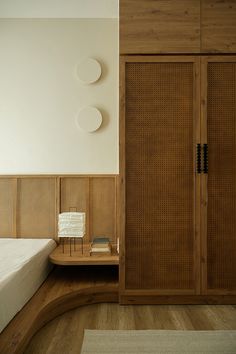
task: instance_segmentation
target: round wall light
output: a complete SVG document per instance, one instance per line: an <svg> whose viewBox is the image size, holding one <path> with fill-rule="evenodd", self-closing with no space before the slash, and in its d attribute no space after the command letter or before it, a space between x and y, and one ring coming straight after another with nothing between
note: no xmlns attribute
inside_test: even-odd
<svg viewBox="0 0 236 354"><path fill-rule="evenodd" d="M92 58L88 58L78 64L77 73L79 80L86 84L90 84L95 82L100 78L101 74L101 67L100 63L96 60Z"/></svg>
<svg viewBox="0 0 236 354"><path fill-rule="evenodd" d="M78 127L86 132L93 132L99 129L102 123L102 115L100 111L97 108L88 106L90 107L83 108L80 112L76 120L76 123Z"/></svg>

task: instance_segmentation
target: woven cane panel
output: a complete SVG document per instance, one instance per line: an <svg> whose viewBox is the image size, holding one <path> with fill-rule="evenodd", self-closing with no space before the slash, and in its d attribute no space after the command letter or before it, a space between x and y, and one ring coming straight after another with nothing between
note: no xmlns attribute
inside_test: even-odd
<svg viewBox="0 0 236 354"><path fill-rule="evenodd" d="M193 65L189 63L127 63L126 68L126 261L126 289L190 289L194 287L193 274L193 189L194 185L193 174Z"/></svg>
<svg viewBox="0 0 236 354"><path fill-rule="evenodd" d="M208 212L207 246L208 289L236 289L236 125L236 63L209 63L208 66L208 134L209 156L208 193Z"/></svg>

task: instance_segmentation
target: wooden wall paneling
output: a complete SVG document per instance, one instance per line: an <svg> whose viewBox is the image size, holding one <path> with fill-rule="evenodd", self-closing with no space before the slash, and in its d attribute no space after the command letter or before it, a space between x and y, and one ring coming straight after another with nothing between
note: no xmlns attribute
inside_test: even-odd
<svg viewBox="0 0 236 354"><path fill-rule="evenodd" d="M63 212L69 211L86 212L86 234L84 238L85 242L90 242L90 228L89 221L90 217L89 210L89 177L78 177L80 176L72 177L61 177L61 207L60 211Z"/></svg>
<svg viewBox="0 0 236 354"><path fill-rule="evenodd" d="M121 153L126 155L126 167L124 162L125 156L121 155L121 179L125 177L126 189L123 182L121 188L122 205L126 204L126 217L121 215L122 225L126 220L126 235L121 250L121 295L127 291L163 294L195 294L200 292L199 261L200 248L199 244L200 190L200 180L195 177L195 160L196 144L200 139L199 104L199 59L191 57L136 57L122 57L121 76L121 134L120 138L121 145L125 143L126 149L122 148ZM148 175L153 165L155 173L148 176L148 181L145 185L144 175ZM155 233L150 223L159 215L160 219L155 225ZM172 218L174 225L172 230L170 219L165 225L165 219L172 215L176 217ZM131 147L135 149L127 152L127 138ZM149 205L142 208L143 199L148 200ZM176 137L178 131L184 134L179 141ZM152 137L152 133L156 128L159 132L158 136ZM151 110L154 115L150 122L148 118ZM145 187L145 193L141 195L139 188ZM151 203L156 201L157 205L151 210ZM126 125L126 137L124 142L124 125ZM173 107L172 102L177 102L178 107ZM165 180L169 189L165 191ZM124 200L124 190L126 190L126 200ZM162 177L163 170L168 173ZM165 159L160 163L161 156ZM159 183L161 188L156 189ZM147 150L148 145L152 150ZM185 161L183 166L180 161ZM181 125L186 123L185 128ZM175 240L171 238L174 234ZM168 147L173 144L172 148Z"/></svg>
<svg viewBox="0 0 236 354"><path fill-rule="evenodd" d="M120 54L142 54L175 53L200 53L200 0L183 0L179 1L173 0L160 0L156 1L150 0L120 0Z"/></svg>
<svg viewBox="0 0 236 354"><path fill-rule="evenodd" d="M85 238L88 243L91 239L93 232L99 235L108 235L115 244L118 230L117 223L117 217L119 210L117 192L119 186L119 182L116 175L19 175L15 176L0 176L0 237L29 237L36 238L45 237L58 239L58 213L66 211L82 211L86 212L86 233Z"/></svg>
<svg viewBox="0 0 236 354"><path fill-rule="evenodd" d="M205 251L203 268L204 284L204 293L209 294L236 294L236 237L236 165L236 96L236 56L213 56L202 59L203 72L208 79L204 81L205 105L204 113L205 121L205 131L207 139L209 154L209 170L205 182L207 190L207 202L203 226L205 232L203 236L205 240L204 251Z"/></svg>
<svg viewBox="0 0 236 354"><path fill-rule="evenodd" d="M92 240L94 236L106 236L110 238L113 243L116 243L117 234L116 223L117 214L116 203L116 178L112 177L90 177L90 182L90 236Z"/></svg>
<svg viewBox="0 0 236 354"><path fill-rule="evenodd" d="M17 182L17 178L0 178L0 237L16 237L17 232L16 229L16 200Z"/></svg>
<svg viewBox="0 0 236 354"><path fill-rule="evenodd" d="M201 0L201 52L210 53L236 53L236 0Z"/></svg>
<svg viewBox="0 0 236 354"><path fill-rule="evenodd" d="M55 177L41 176L18 178L17 207L17 233L19 237L28 238L56 238L56 231L55 221L57 218L57 190L56 179Z"/></svg>

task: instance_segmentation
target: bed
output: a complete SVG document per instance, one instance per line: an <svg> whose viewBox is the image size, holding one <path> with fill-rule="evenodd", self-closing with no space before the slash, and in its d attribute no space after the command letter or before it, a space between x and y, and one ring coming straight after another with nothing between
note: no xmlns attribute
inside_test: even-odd
<svg viewBox="0 0 236 354"><path fill-rule="evenodd" d="M52 268L52 266L49 262L49 254L53 251L56 246L56 242L51 239L22 239L2 238L0 241L0 333L33 295L43 282Z"/></svg>

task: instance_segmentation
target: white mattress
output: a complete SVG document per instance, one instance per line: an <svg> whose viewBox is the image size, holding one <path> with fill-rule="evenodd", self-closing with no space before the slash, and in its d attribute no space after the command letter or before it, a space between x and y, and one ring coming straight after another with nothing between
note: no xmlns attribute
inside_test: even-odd
<svg viewBox="0 0 236 354"><path fill-rule="evenodd" d="M0 333L10 321L21 309L26 303L30 299L46 278L53 265L49 264L48 256L56 246L56 242L50 239L11 239L5 238L0 240Z"/></svg>

